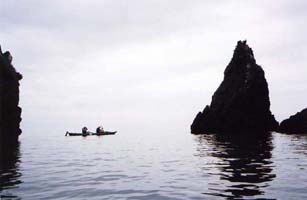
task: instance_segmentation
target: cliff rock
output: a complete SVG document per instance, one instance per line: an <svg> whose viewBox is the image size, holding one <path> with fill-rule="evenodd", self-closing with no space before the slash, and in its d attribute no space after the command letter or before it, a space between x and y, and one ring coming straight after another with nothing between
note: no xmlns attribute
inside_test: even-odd
<svg viewBox="0 0 307 200"><path fill-rule="evenodd" d="M263 69L258 65L256 63L252 49L246 44L246 41L238 41L238 42L231 60L224 72L224 79L214 94L212 98L211 104L206 106L203 111L198 113L191 126L191 132L195 134L211 133L242 132L259 132L275 130L278 128L278 123L270 111L270 103L268 86Z"/></svg>
<svg viewBox="0 0 307 200"><path fill-rule="evenodd" d="M307 108L306 108L287 119L281 122L279 131L285 133L307 133Z"/></svg>
<svg viewBox="0 0 307 200"><path fill-rule="evenodd" d="M12 64L12 59L11 53L7 51L3 53L0 46L0 142L17 141L18 137L22 131L19 126L21 119L21 109L18 105L19 101L19 82L22 78L22 75L16 71Z"/></svg>

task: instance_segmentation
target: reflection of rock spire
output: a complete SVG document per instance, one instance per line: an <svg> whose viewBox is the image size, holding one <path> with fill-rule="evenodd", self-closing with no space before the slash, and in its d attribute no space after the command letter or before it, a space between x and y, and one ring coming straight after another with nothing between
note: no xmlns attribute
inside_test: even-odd
<svg viewBox="0 0 307 200"><path fill-rule="evenodd" d="M273 148L270 134L259 134L259 137L251 137L242 134L240 135L234 135L230 136L224 135L208 135L200 136L199 141L199 154L196 156L213 157L219 159L213 167L219 169L222 173L212 173L216 169L208 170L208 165L206 170L211 176L219 176L218 181L209 183L210 187L204 194L212 196L219 196L233 198L244 198L244 197L260 195L264 193L263 188L269 186L268 182L272 181L276 177L272 172L272 160L271 162L272 153L271 152ZM204 144L206 148L206 151L201 151ZM209 180L217 180L213 177Z"/></svg>
<svg viewBox="0 0 307 200"><path fill-rule="evenodd" d="M0 100L1 104L0 109L0 143L15 142L17 141L18 136L21 132L19 126L21 119L21 108L18 106L19 102L19 82L22 78L22 75L16 71L12 64L13 59L9 51L3 53L0 46Z"/></svg>
<svg viewBox="0 0 307 200"><path fill-rule="evenodd" d="M20 179L21 173L19 172L20 152L19 147L19 143L17 142L18 143L7 145L0 145L0 197L1 195L1 191L7 189L13 188L18 186L21 182Z"/></svg>
<svg viewBox="0 0 307 200"><path fill-rule="evenodd" d="M216 133L225 132L258 132L276 130L278 126L278 124L273 115L271 114L270 109L269 92L263 69L258 65L256 63L252 49L246 44L246 41L238 41L232 58L229 64L224 71L224 80L214 94L210 106L206 106L203 112L198 113L191 126L191 132L197 134L212 132Z"/></svg>

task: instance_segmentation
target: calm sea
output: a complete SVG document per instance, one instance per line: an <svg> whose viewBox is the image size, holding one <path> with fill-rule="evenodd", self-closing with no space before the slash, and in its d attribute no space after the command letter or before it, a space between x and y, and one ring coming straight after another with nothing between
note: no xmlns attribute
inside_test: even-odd
<svg viewBox="0 0 307 200"><path fill-rule="evenodd" d="M256 138L240 136L229 137L212 135L192 135L187 132L161 132L146 134L146 132L131 132L119 131L115 136L65 137L64 133L55 133L51 132L39 133L24 132L20 139L20 143L10 155L2 151L0 169L0 199L22 199L26 200L41 199L72 199L76 200L131 199L241 199L307 199L307 135L287 135L275 133Z"/></svg>

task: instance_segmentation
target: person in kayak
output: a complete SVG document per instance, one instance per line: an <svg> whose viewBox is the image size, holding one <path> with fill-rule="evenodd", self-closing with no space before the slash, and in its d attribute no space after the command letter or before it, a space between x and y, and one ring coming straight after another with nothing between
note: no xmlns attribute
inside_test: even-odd
<svg viewBox="0 0 307 200"><path fill-rule="evenodd" d="M88 133L88 128L87 127L83 127L82 130L82 134L85 135Z"/></svg>
<svg viewBox="0 0 307 200"><path fill-rule="evenodd" d="M98 128L97 126L96 133L104 133L104 131L103 126L99 126Z"/></svg>

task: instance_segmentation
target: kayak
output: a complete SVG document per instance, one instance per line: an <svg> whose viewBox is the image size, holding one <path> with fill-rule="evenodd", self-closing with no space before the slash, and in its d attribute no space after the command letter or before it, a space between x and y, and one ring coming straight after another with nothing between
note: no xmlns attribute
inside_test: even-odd
<svg viewBox="0 0 307 200"><path fill-rule="evenodd" d="M110 131L104 131L106 132L98 133L92 133L91 135L101 136L102 135L113 135L117 133L117 131L112 131L114 132Z"/></svg>
<svg viewBox="0 0 307 200"><path fill-rule="evenodd" d="M94 135L98 136L107 135L113 135L117 133L117 131L112 131L114 132L108 131L106 131L102 133L94 133L90 132L86 133L72 133L67 131L65 135L65 136L69 135L70 136L87 136Z"/></svg>

